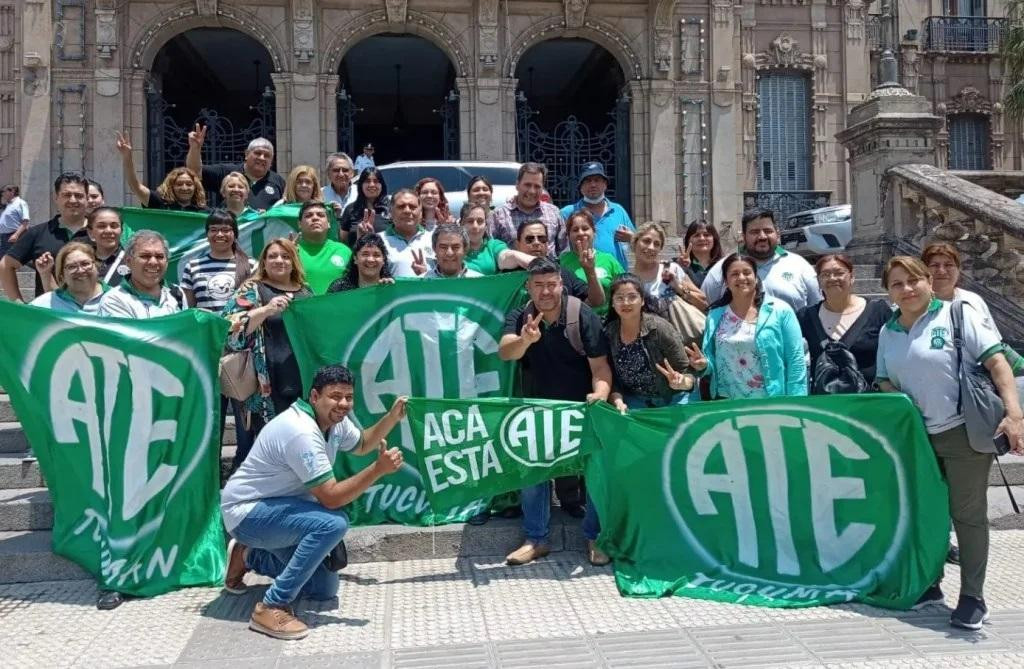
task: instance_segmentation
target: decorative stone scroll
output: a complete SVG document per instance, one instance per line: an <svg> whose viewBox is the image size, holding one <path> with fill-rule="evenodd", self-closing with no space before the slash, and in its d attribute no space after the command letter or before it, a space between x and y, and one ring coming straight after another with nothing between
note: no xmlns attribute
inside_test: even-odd
<svg viewBox="0 0 1024 669"><path fill-rule="evenodd" d="M312 0L294 0L293 11L293 33L294 55L298 63L310 63L315 52L315 38L313 26L313 15Z"/></svg>
<svg viewBox="0 0 1024 669"><path fill-rule="evenodd" d="M583 26L589 1L590 0L564 0L565 21L568 29L578 29Z"/></svg>

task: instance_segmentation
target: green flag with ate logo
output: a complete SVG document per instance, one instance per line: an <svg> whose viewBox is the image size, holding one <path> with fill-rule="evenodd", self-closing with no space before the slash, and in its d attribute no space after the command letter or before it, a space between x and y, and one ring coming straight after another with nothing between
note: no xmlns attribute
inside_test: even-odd
<svg viewBox="0 0 1024 669"><path fill-rule="evenodd" d="M442 509L548 481L560 476L581 473L582 455L588 453L596 444L588 432L584 403L526 399L444 400L413 398L408 402L407 411L417 452L416 460L431 506Z"/></svg>
<svg viewBox="0 0 1024 669"><path fill-rule="evenodd" d="M399 281L395 284L354 290L297 301L283 313L286 326L307 390L318 367L338 363L347 366L355 375L355 421L362 427L379 420L399 395L442 398L508 397L512 387L514 364L499 360L497 352L506 313L519 304L523 273L476 278ZM431 508L417 465L415 439L407 418L388 436L389 445L403 448L406 463L401 470L378 481L346 509L354 524L389 522L417 525L462 521L483 509L487 499L469 499L451 508ZM334 467L338 478L349 476L369 465L375 455L359 457L340 455Z"/></svg>
<svg viewBox="0 0 1024 669"><path fill-rule="evenodd" d="M602 528L599 544L613 559L617 584L623 594L645 597L676 595L765 606L792 607L859 601L883 607L909 608L940 573L948 545L949 518L946 489L918 412L906 396L873 394L743 401L725 401L634 412L624 418L607 405L589 407L588 418L602 445L586 462L587 489L597 505Z"/></svg>
<svg viewBox="0 0 1024 669"><path fill-rule="evenodd" d="M136 595L156 595L182 586L215 584L224 577L223 537L219 511L219 397L217 366L228 324L218 316L194 310L154 320L104 319L0 302L0 379L40 464L54 507L53 550L94 574L102 587Z"/></svg>
<svg viewBox="0 0 1024 669"><path fill-rule="evenodd" d="M125 207L120 210L125 227L133 231L145 229L157 231L164 235L168 242L170 254L167 276L170 281L179 281L186 262L209 251L209 246L205 230L205 222L209 214L204 213ZM301 204L282 204L260 213L253 210L242 214L239 220L238 244L253 259L258 258L266 243L275 238L285 237L298 232L298 214ZM328 207L328 214L331 226L328 238L337 239L337 228L332 208ZM123 236L125 243L129 237Z"/></svg>

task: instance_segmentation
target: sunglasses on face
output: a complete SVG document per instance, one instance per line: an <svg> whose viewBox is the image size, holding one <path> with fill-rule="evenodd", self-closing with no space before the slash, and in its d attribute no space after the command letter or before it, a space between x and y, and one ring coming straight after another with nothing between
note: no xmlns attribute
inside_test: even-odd
<svg viewBox="0 0 1024 669"><path fill-rule="evenodd" d="M547 235L524 235L524 239L525 243L547 243L548 239Z"/></svg>

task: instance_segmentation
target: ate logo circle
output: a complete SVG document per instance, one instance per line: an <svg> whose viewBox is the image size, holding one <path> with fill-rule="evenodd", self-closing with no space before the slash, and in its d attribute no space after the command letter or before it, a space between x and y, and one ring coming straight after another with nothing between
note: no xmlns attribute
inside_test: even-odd
<svg viewBox="0 0 1024 669"><path fill-rule="evenodd" d="M584 430L585 415L582 410L572 409L555 410L541 406L522 406L505 415L499 428L499 442L503 450L512 458L524 466L545 468L578 455L581 440L580 436Z"/></svg>
<svg viewBox="0 0 1024 669"><path fill-rule="evenodd" d="M907 539L910 511L905 466L887 435L853 417L782 401L739 412L734 408L699 413L679 426L667 445L662 460L662 488L665 502L680 534L706 569L727 578L785 586L858 589L881 579L893 569Z"/></svg>

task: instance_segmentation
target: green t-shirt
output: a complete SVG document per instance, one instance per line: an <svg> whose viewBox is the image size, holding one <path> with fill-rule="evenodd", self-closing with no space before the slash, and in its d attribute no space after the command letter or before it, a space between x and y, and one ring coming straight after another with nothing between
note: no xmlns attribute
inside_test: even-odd
<svg viewBox="0 0 1024 669"><path fill-rule="evenodd" d="M605 302L594 310L599 316L603 316L607 313L610 302L609 295L609 288L614 278L621 274L625 271L614 255L603 251L595 250L595 272L605 293ZM585 273L579 262L578 257L574 251L566 251L561 254L559 261L562 267L571 272L583 281L587 281Z"/></svg>
<svg viewBox="0 0 1024 669"><path fill-rule="evenodd" d="M352 254L351 249L340 242L329 239L321 244L313 244L300 239L298 243L298 254L306 276L306 280L314 295L324 295L333 281L339 278L344 274Z"/></svg>
<svg viewBox="0 0 1024 669"><path fill-rule="evenodd" d="M479 250L466 252L465 261L466 268L472 269L486 276L494 275L498 273L498 257L500 253L508 248L507 244L500 240L493 238L487 238Z"/></svg>

